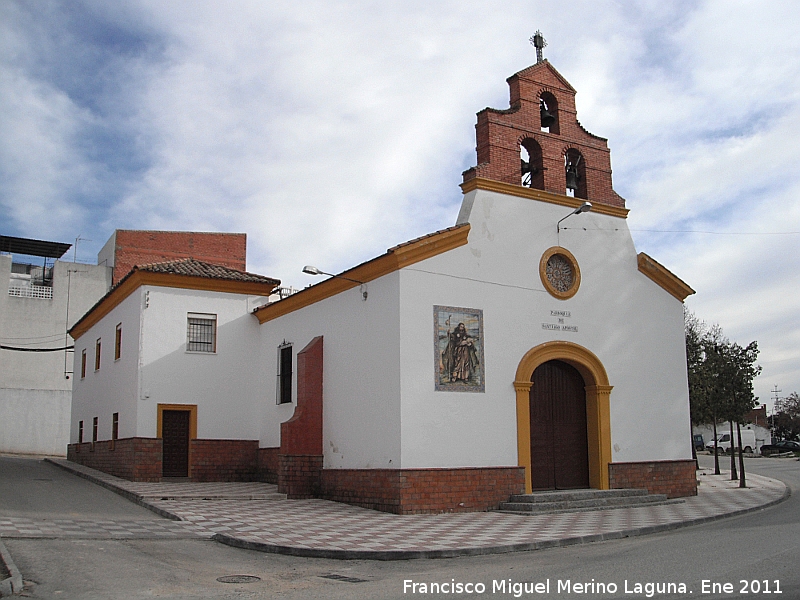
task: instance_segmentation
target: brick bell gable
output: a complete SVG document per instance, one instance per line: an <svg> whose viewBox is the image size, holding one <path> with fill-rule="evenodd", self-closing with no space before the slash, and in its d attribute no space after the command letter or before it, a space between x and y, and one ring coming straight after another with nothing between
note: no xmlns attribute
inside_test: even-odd
<svg viewBox="0 0 800 600"><path fill-rule="evenodd" d="M519 72L507 79L510 90L510 108L503 110L487 108L477 114L476 136L477 164L463 173L463 182L478 178L488 179L521 186L520 147L524 146L532 154L540 151L541 169L535 177L532 187L565 196L566 188L565 156L576 151L581 154L581 190L576 196L624 209L625 201L612 188L610 153L606 139L592 134L583 128L577 119L575 104L576 91L548 61L545 60ZM557 123L547 131L541 128L540 98L544 98L551 112L557 116Z"/></svg>

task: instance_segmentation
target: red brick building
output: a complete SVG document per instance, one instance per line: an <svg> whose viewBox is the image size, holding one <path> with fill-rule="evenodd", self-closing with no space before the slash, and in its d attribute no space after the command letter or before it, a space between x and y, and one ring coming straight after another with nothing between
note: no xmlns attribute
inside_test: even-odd
<svg viewBox="0 0 800 600"><path fill-rule="evenodd" d="M116 284L129 273L134 266L171 261L184 258L189 258L242 271L246 270L246 234L238 233L125 230L117 229L98 255L98 263L113 267L112 285Z"/></svg>

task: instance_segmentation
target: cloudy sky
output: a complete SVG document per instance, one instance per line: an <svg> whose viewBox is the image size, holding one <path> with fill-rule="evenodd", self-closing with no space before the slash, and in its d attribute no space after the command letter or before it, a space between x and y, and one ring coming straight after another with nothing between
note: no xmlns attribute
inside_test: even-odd
<svg viewBox="0 0 800 600"><path fill-rule="evenodd" d="M381 253L397 243L454 224L460 202L460 173L475 163L474 114L485 107L508 107L507 77L536 61L528 38L540 28L549 42L544 54L577 90L578 117L588 130L610 140L615 189L626 199L637 250L649 253L698 290L686 304L703 320L719 323L730 338L743 344L758 340L763 371L755 393L765 402L774 384L785 393L800 391L800 139L800 2L723 0L687 2L588 0L328 1L4 0L0 4L0 221L2 234L70 242L81 236L77 260L90 263L115 228L246 232L248 236L248 268L301 288L310 282L300 271L304 263L337 272Z"/></svg>

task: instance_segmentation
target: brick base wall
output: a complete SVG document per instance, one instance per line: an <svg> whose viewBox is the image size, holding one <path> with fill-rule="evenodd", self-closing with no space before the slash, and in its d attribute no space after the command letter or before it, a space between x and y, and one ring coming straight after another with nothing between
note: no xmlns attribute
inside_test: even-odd
<svg viewBox="0 0 800 600"><path fill-rule="evenodd" d="M257 459L257 477L258 481L275 484L278 484L278 475L280 467L279 453L280 449L278 446L273 448L259 448Z"/></svg>
<svg viewBox="0 0 800 600"><path fill-rule="evenodd" d="M258 440L250 440L194 439L190 441L190 479L197 482L224 481L253 481L257 479L258 452Z"/></svg>
<svg viewBox="0 0 800 600"><path fill-rule="evenodd" d="M132 481L159 482L162 478L162 440L155 438L128 438L116 440L112 445L111 440L68 445L68 460ZM190 480L199 482L218 481L253 481L258 479L259 467L259 449L257 440L234 440L196 439L190 441Z"/></svg>
<svg viewBox="0 0 800 600"><path fill-rule="evenodd" d="M90 467L112 475L133 481L152 482L157 482L161 480L162 472L162 440L149 438L126 438L113 441L102 441L68 445L67 457L70 461Z"/></svg>
<svg viewBox="0 0 800 600"><path fill-rule="evenodd" d="M323 455L285 455L281 454L279 457L278 492L287 494L288 498L294 499L319 497L320 481L320 475L323 469Z"/></svg>
<svg viewBox="0 0 800 600"><path fill-rule="evenodd" d="M396 514L417 514L451 512L475 512L495 509L513 494L524 493L524 469L520 467L488 467L481 468L425 469L328 469L321 471L320 494L323 498Z"/></svg>
<svg viewBox="0 0 800 600"><path fill-rule="evenodd" d="M646 488L651 494L665 494L670 498L690 496L697 495L696 464L694 460L686 460L615 463L609 464L609 480L611 489L626 488Z"/></svg>

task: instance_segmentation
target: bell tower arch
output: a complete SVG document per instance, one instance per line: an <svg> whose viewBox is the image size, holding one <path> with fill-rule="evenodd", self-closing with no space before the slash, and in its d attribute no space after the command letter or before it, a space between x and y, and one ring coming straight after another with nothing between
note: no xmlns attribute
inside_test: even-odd
<svg viewBox="0 0 800 600"><path fill-rule="evenodd" d="M534 188L561 195L567 195L567 189L571 188L576 197L621 208L625 208L625 201L612 188L610 153L606 139L589 133L578 121L575 103L576 90L566 80L547 60L543 60L509 77L510 105L507 109L486 108L477 114L476 136L477 164L463 173L464 184L475 179L487 179L514 185ZM525 180L526 166L520 176L520 145L530 152L533 147L542 153L535 159L541 162L541 170ZM565 158L581 156L580 160L568 170Z"/></svg>

